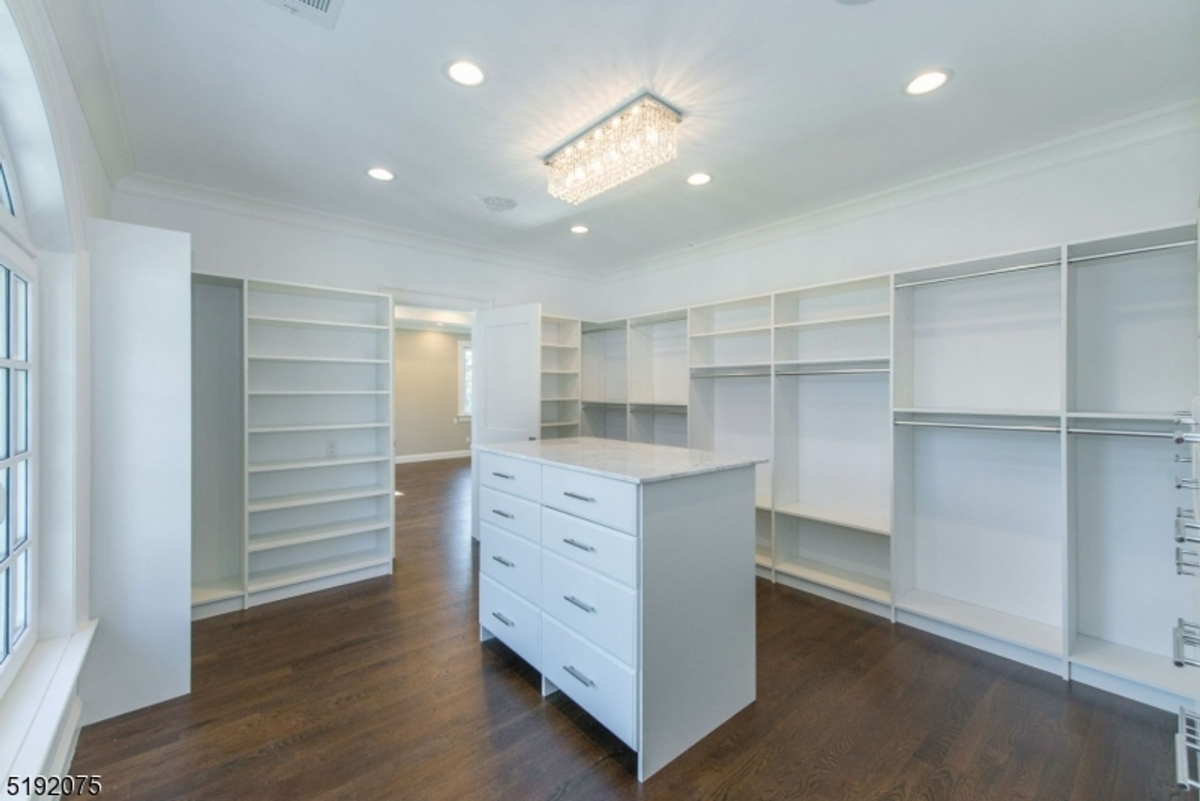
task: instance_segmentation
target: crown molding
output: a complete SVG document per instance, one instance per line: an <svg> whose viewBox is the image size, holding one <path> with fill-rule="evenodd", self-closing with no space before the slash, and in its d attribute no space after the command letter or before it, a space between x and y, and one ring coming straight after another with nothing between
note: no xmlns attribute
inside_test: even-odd
<svg viewBox="0 0 1200 801"><path fill-rule="evenodd" d="M166 200L286 225L404 247L506 268L600 284L602 276L592 272L531 258L507 251L479 246L419 233L402 228L371 223L360 219L311 209L142 173L137 173L120 180L113 193L156 200Z"/></svg>
<svg viewBox="0 0 1200 801"><path fill-rule="evenodd" d="M941 197L949 196L991 184L1057 168L1156 141L1193 133L1200 129L1200 98L1159 109L991 159L898 186L683 249L675 250L617 267L600 274L602 282L613 283L638 275L676 267L788 238L805 232L828 227Z"/></svg>

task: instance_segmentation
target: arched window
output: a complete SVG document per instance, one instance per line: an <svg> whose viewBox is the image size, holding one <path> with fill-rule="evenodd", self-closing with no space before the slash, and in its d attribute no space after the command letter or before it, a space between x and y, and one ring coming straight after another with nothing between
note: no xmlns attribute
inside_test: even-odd
<svg viewBox="0 0 1200 801"><path fill-rule="evenodd" d="M37 514L36 429L34 417L37 406L36 338L34 290L37 270L29 249L27 228L23 219L19 181L4 135L0 129L0 693L7 687L37 638Z"/></svg>

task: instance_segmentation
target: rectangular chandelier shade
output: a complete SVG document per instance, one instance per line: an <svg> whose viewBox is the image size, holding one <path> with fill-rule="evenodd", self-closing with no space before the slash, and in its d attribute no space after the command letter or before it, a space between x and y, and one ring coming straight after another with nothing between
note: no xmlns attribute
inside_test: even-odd
<svg viewBox="0 0 1200 801"><path fill-rule="evenodd" d="M548 190L551 195L576 205L677 157L677 127L681 119L680 114L652 95L645 94L620 109L546 157L545 162L548 169Z"/></svg>

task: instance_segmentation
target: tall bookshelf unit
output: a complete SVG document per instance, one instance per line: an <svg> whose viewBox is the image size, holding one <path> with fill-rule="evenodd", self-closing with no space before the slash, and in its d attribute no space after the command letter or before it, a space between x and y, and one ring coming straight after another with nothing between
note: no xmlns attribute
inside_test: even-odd
<svg viewBox="0 0 1200 801"><path fill-rule="evenodd" d="M197 275L193 280L195 493L193 536L193 618L207 617L391 572L394 553L394 479L392 445L392 357L391 298L386 295L289 284Z"/></svg>

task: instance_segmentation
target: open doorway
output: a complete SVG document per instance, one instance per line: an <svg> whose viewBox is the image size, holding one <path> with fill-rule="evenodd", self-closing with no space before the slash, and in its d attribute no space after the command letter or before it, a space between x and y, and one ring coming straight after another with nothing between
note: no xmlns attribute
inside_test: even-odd
<svg viewBox="0 0 1200 801"><path fill-rule="evenodd" d="M470 454L473 357L471 340L472 312L398 304L394 308L394 451L396 464L468 458Z"/></svg>

